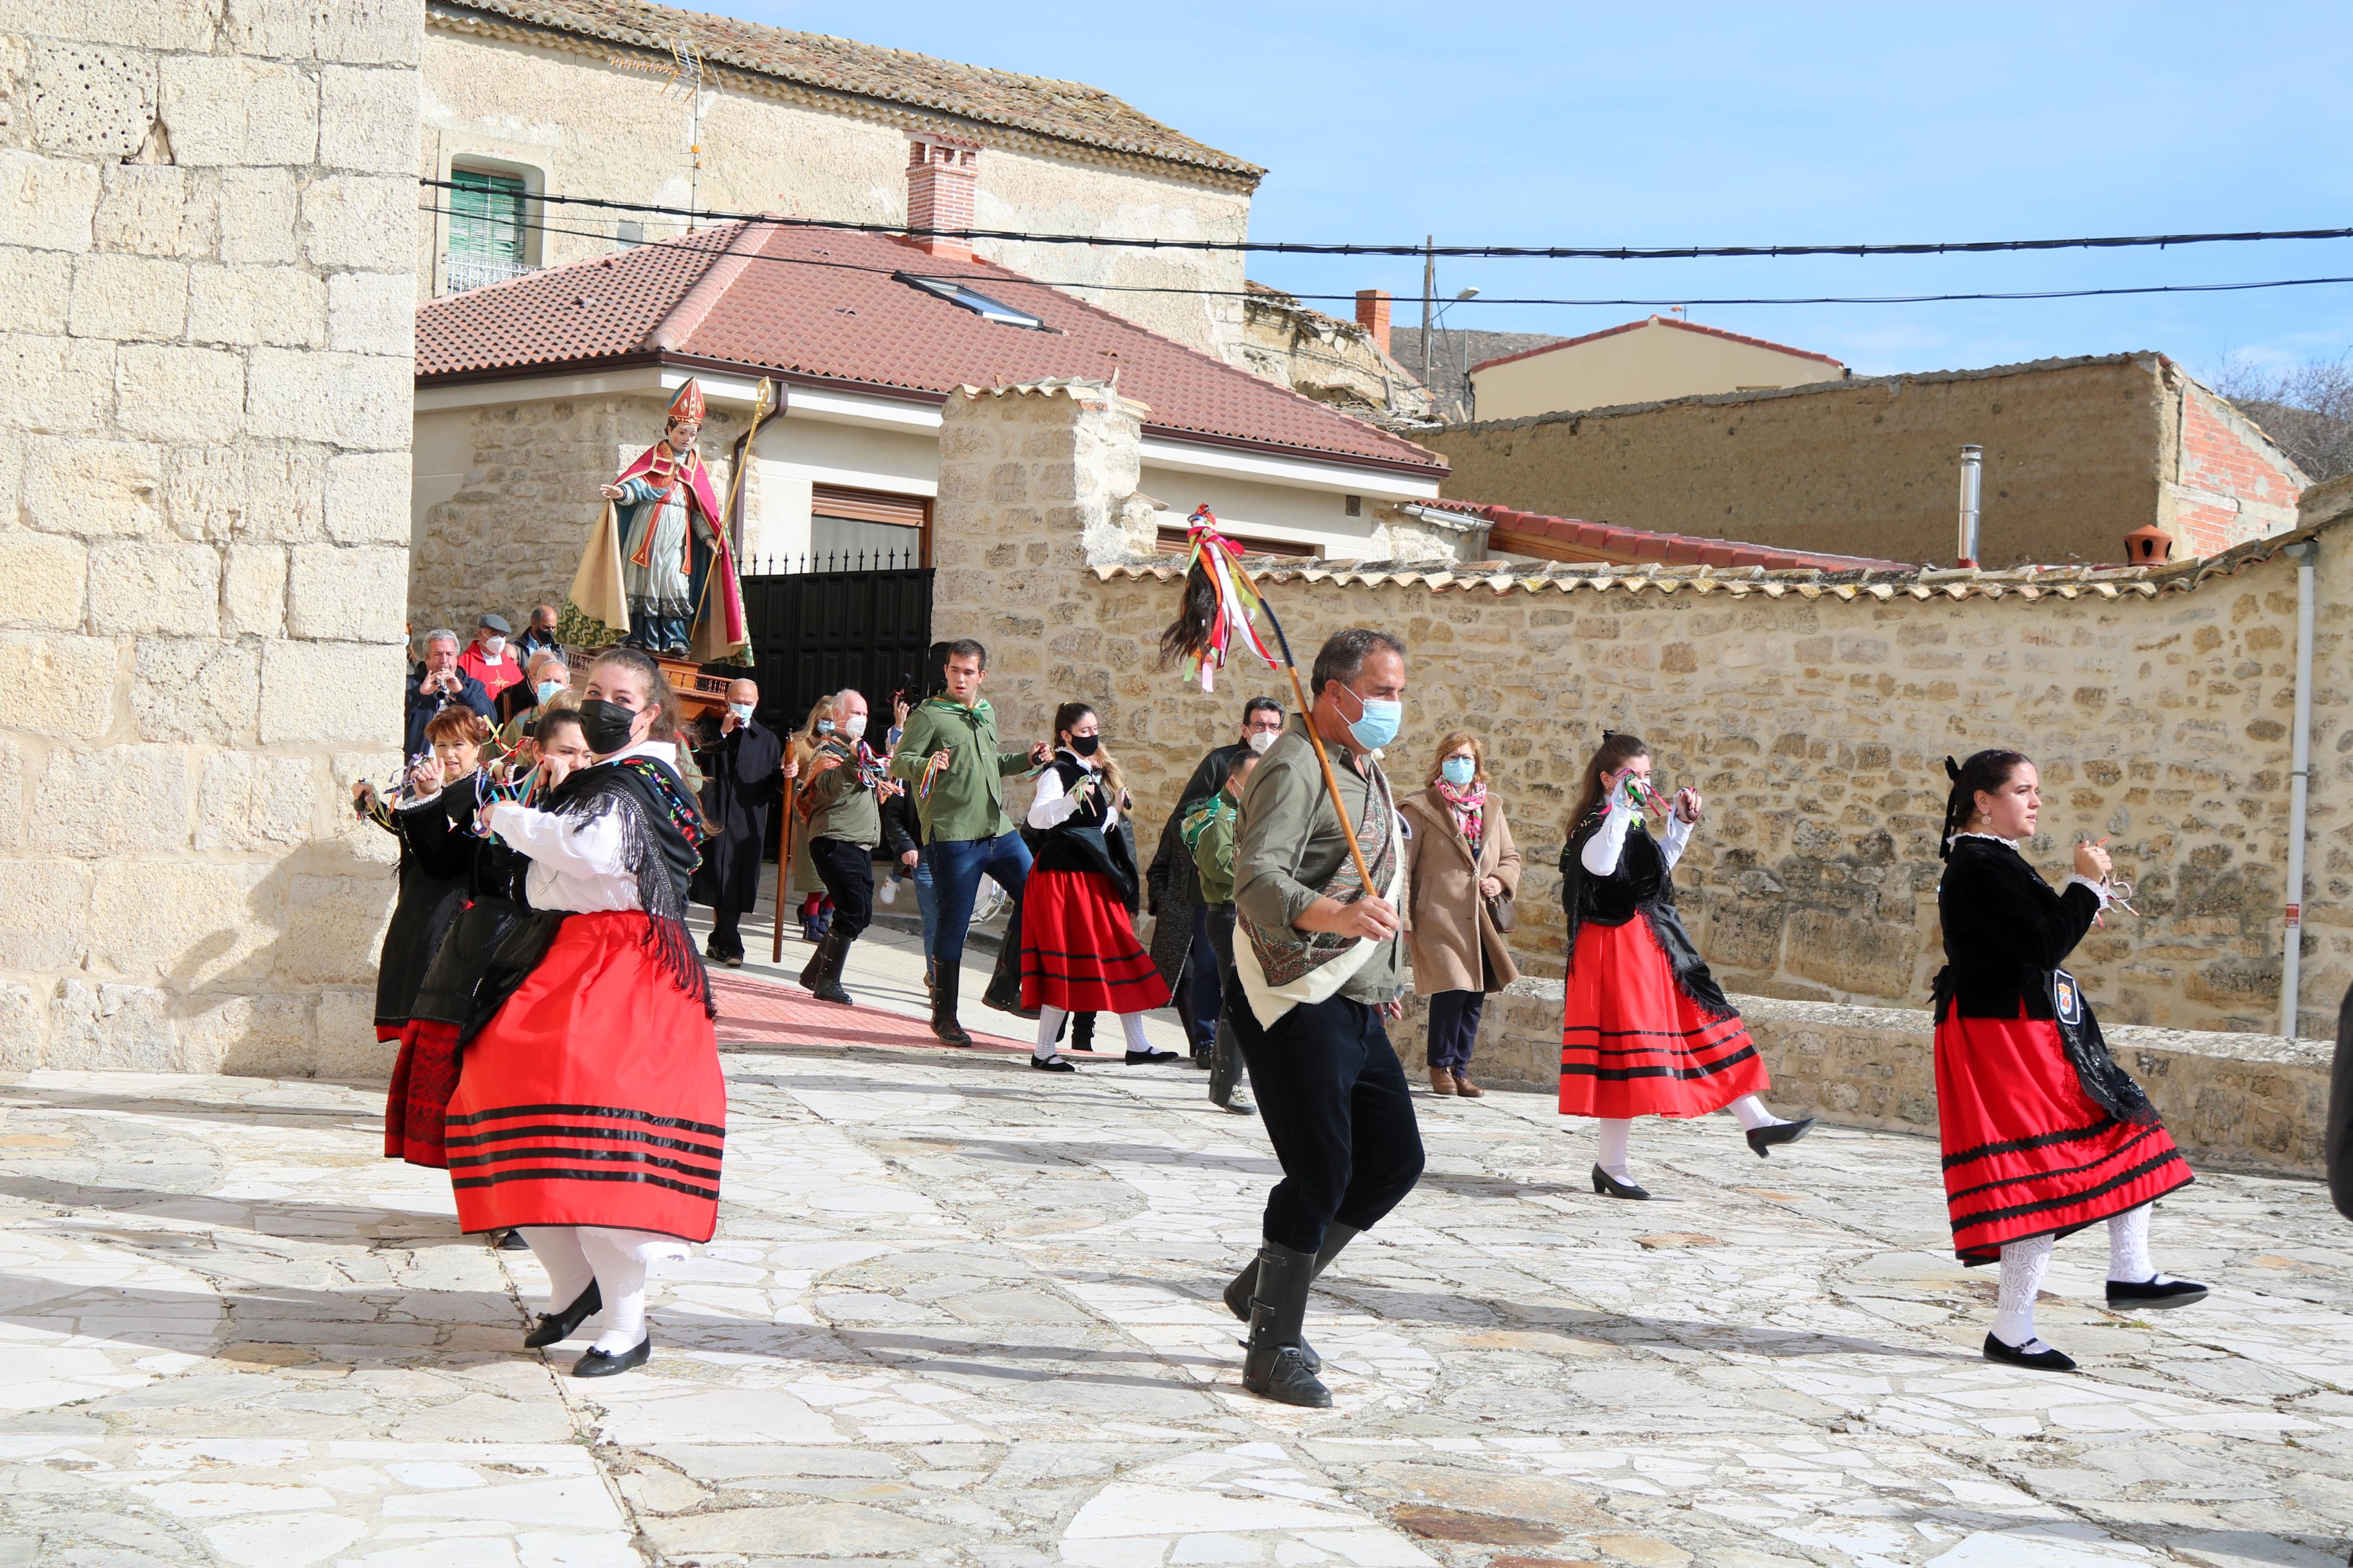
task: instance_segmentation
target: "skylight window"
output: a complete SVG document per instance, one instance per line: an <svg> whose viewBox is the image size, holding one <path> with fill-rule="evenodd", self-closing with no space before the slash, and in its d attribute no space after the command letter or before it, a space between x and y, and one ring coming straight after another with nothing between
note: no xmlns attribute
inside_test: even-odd
<svg viewBox="0 0 2353 1568"><path fill-rule="evenodd" d="M902 272L893 274L894 280L920 289L972 312L988 321L1029 330L1050 331L1039 317L1007 305L957 279L923 276Z"/></svg>

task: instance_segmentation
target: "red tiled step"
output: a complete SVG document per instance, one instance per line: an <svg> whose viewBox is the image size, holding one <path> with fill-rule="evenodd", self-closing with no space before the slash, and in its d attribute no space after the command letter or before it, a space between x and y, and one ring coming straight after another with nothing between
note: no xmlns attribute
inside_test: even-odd
<svg viewBox="0 0 2353 1568"><path fill-rule="evenodd" d="M724 973L714 969L710 979L718 1005L717 1037L723 1043L779 1045L790 1044L916 1047L943 1049L923 1020L870 1007L848 1007L819 1002L801 989ZM1029 1054L1030 1044L974 1030L966 1024L977 1047Z"/></svg>

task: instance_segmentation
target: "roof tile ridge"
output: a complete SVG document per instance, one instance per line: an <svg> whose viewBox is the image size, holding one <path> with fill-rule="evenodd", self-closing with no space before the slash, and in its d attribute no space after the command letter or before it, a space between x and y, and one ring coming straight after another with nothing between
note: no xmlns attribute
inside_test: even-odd
<svg viewBox="0 0 2353 1568"><path fill-rule="evenodd" d="M640 347L661 352L679 352L748 268L754 255L765 247L768 238L777 231L772 222L747 221L738 225L738 233L647 334Z"/></svg>
<svg viewBox="0 0 2353 1568"><path fill-rule="evenodd" d="M1167 337L1055 287L987 258L976 257L959 265L984 268L1025 286L1046 289L1053 293L1060 303L1066 303L1125 330L1143 332L1166 348L1200 361L1221 373L1243 378L1249 384L1282 395L1307 407L1356 424L1375 437L1397 443L1432 460L1432 467L1448 462L1442 455L1284 385L1264 379L1213 355ZM1276 443L1304 451L1331 449L1299 447L1293 443Z"/></svg>
<svg viewBox="0 0 2353 1568"><path fill-rule="evenodd" d="M1768 340L1675 317L1651 317L1650 321L1657 324L1725 339L1791 355L1844 367L1844 363L1831 356Z"/></svg>

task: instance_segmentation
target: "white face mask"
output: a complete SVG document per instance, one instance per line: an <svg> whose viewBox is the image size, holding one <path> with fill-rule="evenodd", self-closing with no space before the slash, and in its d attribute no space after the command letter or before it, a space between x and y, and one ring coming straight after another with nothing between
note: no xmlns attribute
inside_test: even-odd
<svg viewBox="0 0 2353 1568"><path fill-rule="evenodd" d="M850 739L857 740L862 738L867 727L867 715L858 714L840 721L839 732Z"/></svg>
<svg viewBox="0 0 2353 1568"><path fill-rule="evenodd" d="M754 713L754 705L750 703L730 702L727 706L730 713L740 721L750 721Z"/></svg>
<svg viewBox="0 0 2353 1568"><path fill-rule="evenodd" d="M1263 755L1278 737L1279 731L1251 731L1247 737L1247 742L1253 754Z"/></svg>
<svg viewBox="0 0 2353 1568"><path fill-rule="evenodd" d="M498 637L493 637L484 640L483 648L485 656L494 660L501 658L505 647L505 638Z"/></svg>

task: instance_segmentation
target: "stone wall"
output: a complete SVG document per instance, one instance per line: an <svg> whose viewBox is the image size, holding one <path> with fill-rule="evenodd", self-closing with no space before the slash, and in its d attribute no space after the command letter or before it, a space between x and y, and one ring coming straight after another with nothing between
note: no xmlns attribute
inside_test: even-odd
<svg viewBox="0 0 2353 1568"><path fill-rule="evenodd" d="M1430 393L1379 345L1366 326L1306 308L1294 297L1253 282L1244 301L1242 336L1236 363L1257 374L1357 417L1377 424L1402 425L1416 433L1435 416Z"/></svg>
<svg viewBox="0 0 2353 1568"><path fill-rule="evenodd" d="M1731 394L1449 427L1425 440L1451 461L1450 495L1623 526L1900 561L1948 564L1957 554L1957 455L1964 443L1984 447L1979 559L1988 566L2124 561L2126 534L2153 523L2175 533L2177 555L2202 554L2294 526L2298 474L2269 439L2160 354L2144 353L1956 373L1867 378L1785 390Z"/></svg>
<svg viewBox="0 0 2353 1568"><path fill-rule="evenodd" d="M420 446L429 438L462 480L448 499L426 507L414 527L406 590L408 618L417 635L440 626L469 636L483 611L497 611L517 626L538 602L562 605L580 562L589 525L602 514L601 485L663 435L669 398L650 393L603 395L451 410L420 416ZM699 443L723 507L727 503L736 443L748 421L748 410L712 402Z"/></svg>
<svg viewBox="0 0 2353 1568"><path fill-rule="evenodd" d="M1991 598L1954 576L1845 597L1805 577L1627 584L1599 567L1537 580L1286 574L1265 585L1303 661L1330 631L1360 623L1399 631L1410 646L1407 729L1390 761L1401 787L1421 785L1437 734L1460 722L1485 733L1499 797L1527 861L1515 950L1532 973L1560 973L1557 858L1569 784L1606 725L1646 735L1663 777L1706 792L1711 815L1678 875L1695 934L1731 989L1801 1000L1916 1005L1938 961L1936 837L1947 793L1942 757L1999 743L2021 746L2041 763L2048 832L2027 851L2057 878L2074 834L2106 836L2139 908L2091 934L2074 963L2108 1019L2170 1027L2261 1032L2276 1027L2295 605L2293 562L2274 553L2182 594L2044 589ZM990 688L1007 736L1042 737L1053 703L1077 696L1096 703L1133 778L1148 837L1203 749L1231 737L1244 696L1289 693L1278 676L1239 669L1209 698L1155 668L1153 643L1177 605L1176 583L1087 570L1092 538L1113 539L1126 471L1105 441L1079 442L1073 420L1107 421L1080 396L1032 393L951 400L955 454L943 447L934 635L982 637L994 651ZM2353 967L2353 534L2322 534L2302 1031L2327 1033Z"/></svg>
<svg viewBox="0 0 2353 1568"><path fill-rule="evenodd" d="M1252 182L1213 171L1061 143L1008 128L923 115L847 93L832 95L729 69L713 69L702 101L700 171L690 151L687 104L659 75L614 68L615 45L453 8L435 13L426 37L424 132L419 172L445 178L453 162L522 174L534 190L705 211L768 212L841 222L905 223L909 130L945 131L982 142L975 206L977 227L1031 232L1235 241L1247 237ZM1240 338L1240 254L981 241L983 257L1036 278L1074 283L1071 293L1187 345L1229 359ZM620 221L646 240L674 237L681 219L663 215L553 206L531 258L542 266L580 260L612 250ZM420 299L434 291L448 218L429 210L413 216ZM1215 294L1120 292L1113 289L1211 289Z"/></svg>
<svg viewBox="0 0 2353 1568"><path fill-rule="evenodd" d="M0 605L0 1065L306 1073L372 1070L374 949L392 897L391 842L343 805L349 781L397 762L412 368L410 232L420 17L416 1L90 0L64 6L5 0L0 6L0 567L14 589Z"/></svg>
<svg viewBox="0 0 2353 1568"><path fill-rule="evenodd" d="M2116 1058L2140 1080L2184 1151L2201 1166L2316 1177L2324 1174L2322 1145L2333 1045L2323 1039L2284 1039L2273 1035L2173 1030L2103 1022ZM1772 1077L1769 1102L1783 1116L1816 1115L1844 1125L1935 1132L1936 1126L1932 1016L1925 1010L1816 1003L1735 995ZM1558 980L1524 980L1488 1003L1472 1070L1482 1086L1556 1093L1564 996ZM1426 1025L1419 997L1391 1033L1409 1068L1418 1067Z"/></svg>

